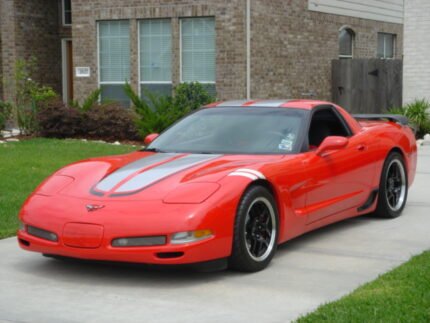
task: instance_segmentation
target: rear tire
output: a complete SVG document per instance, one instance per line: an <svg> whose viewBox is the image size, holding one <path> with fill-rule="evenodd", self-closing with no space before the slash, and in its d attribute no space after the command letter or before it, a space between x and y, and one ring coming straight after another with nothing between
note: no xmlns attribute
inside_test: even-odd
<svg viewBox="0 0 430 323"><path fill-rule="evenodd" d="M266 268L272 259L277 248L279 220L275 201L271 193L265 188L261 186L251 186L243 195L239 204L237 211L234 228L233 245L232 254L229 260L229 266L235 270L247 272L255 272Z"/></svg>
<svg viewBox="0 0 430 323"><path fill-rule="evenodd" d="M395 218L401 215L407 200L408 190L408 178L404 160L401 154L397 152L391 152L385 160L381 176L380 183L377 206L374 215L385 218Z"/></svg>

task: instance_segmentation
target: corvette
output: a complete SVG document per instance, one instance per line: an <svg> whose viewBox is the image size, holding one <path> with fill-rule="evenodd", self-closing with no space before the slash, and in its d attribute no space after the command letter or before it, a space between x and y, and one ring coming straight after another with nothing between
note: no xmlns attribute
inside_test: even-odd
<svg viewBox="0 0 430 323"><path fill-rule="evenodd" d="M265 268L274 256L278 245L307 232L344 219L371 213L379 217L394 218L400 215L406 203L408 190L414 179L417 160L417 147L413 132L404 117L389 115L352 115L333 103L313 100L257 100L220 102L208 105L185 117L160 135L152 134L145 138L146 148L129 154L84 160L60 169L42 183L27 199L19 214L21 225L17 235L20 248L55 257L168 265L221 262L237 270L252 272Z"/></svg>

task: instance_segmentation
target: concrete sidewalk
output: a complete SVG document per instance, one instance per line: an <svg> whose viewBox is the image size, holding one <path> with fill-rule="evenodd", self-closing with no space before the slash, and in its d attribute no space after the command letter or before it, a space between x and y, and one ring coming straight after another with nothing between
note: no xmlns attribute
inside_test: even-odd
<svg viewBox="0 0 430 323"><path fill-rule="evenodd" d="M262 272L251 274L243 274L227 271L212 273L198 273L187 271L160 271L131 267L65 262L48 259L39 255L19 250L15 238L0 240L0 320L16 322L228 322L286 322L316 308L322 303L337 299L364 283L406 261L412 256L430 248L430 146L422 146L419 155L419 166L416 180L410 191L408 202L402 216L393 220L387 220L364 217L348 220L300 237L281 246L271 266Z"/></svg>

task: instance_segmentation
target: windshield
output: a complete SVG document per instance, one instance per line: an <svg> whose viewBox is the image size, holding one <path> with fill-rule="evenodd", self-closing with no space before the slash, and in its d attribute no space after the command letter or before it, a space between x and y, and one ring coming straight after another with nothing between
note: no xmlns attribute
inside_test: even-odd
<svg viewBox="0 0 430 323"><path fill-rule="evenodd" d="M307 111L299 109L273 108L254 108L248 107L233 108L209 108L200 110L181 120L162 134L152 143L148 146L146 150L168 152L249 154L283 154L296 153L301 145L302 138L300 134L305 122Z"/></svg>

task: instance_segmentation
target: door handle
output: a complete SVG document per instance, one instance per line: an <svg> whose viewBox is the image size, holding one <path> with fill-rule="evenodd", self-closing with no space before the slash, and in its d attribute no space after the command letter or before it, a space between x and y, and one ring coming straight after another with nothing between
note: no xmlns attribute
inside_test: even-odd
<svg viewBox="0 0 430 323"><path fill-rule="evenodd" d="M363 144L361 144L357 146L357 150L360 151L365 151L366 150L366 146Z"/></svg>

